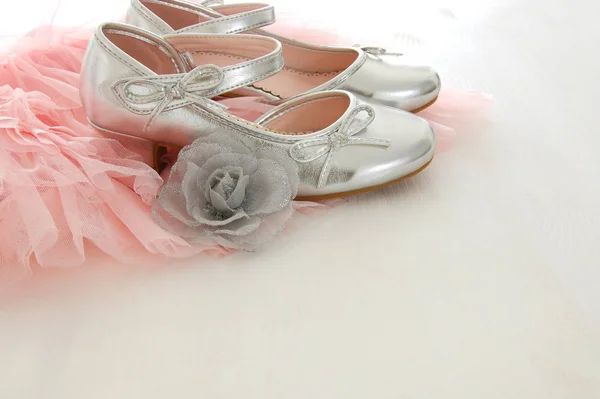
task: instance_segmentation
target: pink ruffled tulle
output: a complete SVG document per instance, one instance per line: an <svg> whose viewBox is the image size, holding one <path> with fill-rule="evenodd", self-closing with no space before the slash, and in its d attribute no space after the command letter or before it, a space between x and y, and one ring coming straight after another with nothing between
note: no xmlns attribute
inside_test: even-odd
<svg viewBox="0 0 600 399"><path fill-rule="evenodd" d="M88 125L79 98L78 87L81 62L92 31L83 29L61 29L53 27L40 27L19 40L14 46L0 51L0 219L2 223L0 234L0 284L30 274L32 263L44 267L69 267L81 265L86 259L85 244L91 244L121 262L156 261L205 253L215 256L222 256L232 252L218 245L192 248L187 243L157 226L152 219L150 203L162 186L163 180L151 167L142 162L142 157L114 140L102 137ZM442 149L447 149L453 138L464 127L483 116L489 100L481 94L456 92L442 94L436 104L423 113L435 126ZM232 113L249 120L255 119L271 107L256 98L222 99ZM306 215L311 215L340 201L322 202L295 202L294 209ZM336 43L335 37L326 37L327 42ZM325 35L322 31L317 37L324 39Z"/></svg>

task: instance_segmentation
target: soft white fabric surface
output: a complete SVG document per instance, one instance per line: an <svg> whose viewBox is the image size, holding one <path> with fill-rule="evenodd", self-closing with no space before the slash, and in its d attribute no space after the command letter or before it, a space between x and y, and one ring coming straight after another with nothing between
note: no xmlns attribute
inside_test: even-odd
<svg viewBox="0 0 600 399"><path fill-rule="evenodd" d="M307 14L320 4L320 19L346 32L363 33L385 44L398 44L405 51L427 54L440 70L448 87L485 90L497 99L490 126L437 157L431 167L416 178L392 188L360 197L319 217L298 220L279 239L260 254L240 254L221 260L198 258L161 270L128 269L92 261L90 268L36 281L22 294L0 305L0 399L138 398L306 399L310 398L449 399L592 399L600 397L600 244L600 135L598 131L600 4L594 0L474 0L372 1L351 7L352 1L321 0L277 1L279 8ZM15 33L37 25L57 3L2 1L1 33ZM73 24L124 9L126 0L88 2L64 0L56 21Z"/></svg>

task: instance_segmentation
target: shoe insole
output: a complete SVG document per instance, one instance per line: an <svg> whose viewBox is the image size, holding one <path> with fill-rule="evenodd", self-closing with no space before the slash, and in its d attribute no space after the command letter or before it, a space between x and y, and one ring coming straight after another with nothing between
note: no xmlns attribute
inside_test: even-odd
<svg viewBox="0 0 600 399"><path fill-rule="evenodd" d="M285 66L280 72L268 78L255 83L252 86L280 98L286 98L303 93L327 82L343 71L319 72L311 72L296 70ZM196 65L212 64L223 67L251 60L249 58L213 52L197 52L189 51Z"/></svg>

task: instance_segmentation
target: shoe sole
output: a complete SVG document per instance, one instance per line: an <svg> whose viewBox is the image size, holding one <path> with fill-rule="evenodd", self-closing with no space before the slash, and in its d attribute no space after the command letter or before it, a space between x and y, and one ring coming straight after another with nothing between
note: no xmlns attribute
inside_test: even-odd
<svg viewBox="0 0 600 399"><path fill-rule="evenodd" d="M428 108L434 104L438 99L438 96L436 96L433 100L421 107L411 111L409 112L413 113L417 113L422 111Z"/></svg>
<svg viewBox="0 0 600 399"><path fill-rule="evenodd" d="M351 191L330 194L318 196L298 196L293 200L302 201L316 201L339 198L351 196L365 193L373 191L390 186L403 181L412 177L418 174L428 167L433 160L433 156L427 163L417 170L409 174L402 177L382 184Z"/></svg>

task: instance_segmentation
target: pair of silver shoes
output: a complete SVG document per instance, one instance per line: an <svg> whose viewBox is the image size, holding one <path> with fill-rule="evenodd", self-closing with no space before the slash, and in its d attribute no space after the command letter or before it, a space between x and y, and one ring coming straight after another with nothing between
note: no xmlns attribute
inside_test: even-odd
<svg viewBox="0 0 600 399"><path fill-rule="evenodd" d="M82 68L80 90L82 102L90 123L102 132L131 137L159 146L186 146L198 139L220 135L239 142L253 151L276 149L298 167L299 182L293 196L304 199L319 199L366 191L387 185L417 173L428 165L433 157L436 141L428 122L412 113L433 104L440 90L440 79L432 67L407 64L404 56L376 48L326 46L304 43L259 29L274 22L274 7L262 4L191 3L183 0L132 0L125 23L104 23L97 28L89 45ZM232 114L214 98L218 96L260 96L275 107L255 121L245 121Z"/></svg>

